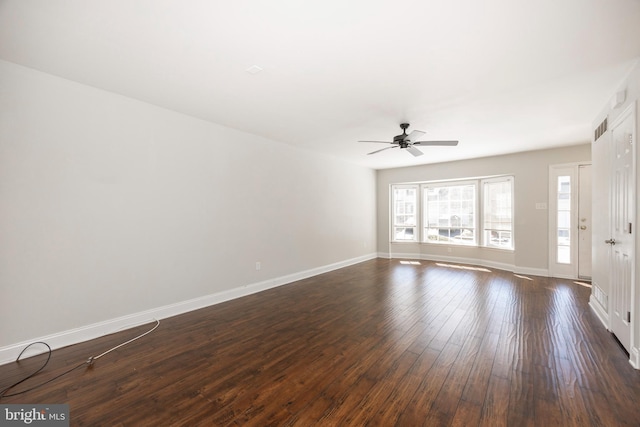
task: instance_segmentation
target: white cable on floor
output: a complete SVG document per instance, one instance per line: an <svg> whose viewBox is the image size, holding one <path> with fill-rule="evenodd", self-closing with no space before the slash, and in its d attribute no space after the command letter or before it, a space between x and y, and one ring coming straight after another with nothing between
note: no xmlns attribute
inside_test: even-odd
<svg viewBox="0 0 640 427"><path fill-rule="evenodd" d="M92 365L94 361L111 352L119 348L139 339L152 332L159 327L160 321L156 319L152 319L156 321L156 325L153 328L146 332L129 340L114 347L106 351L95 357L91 357L87 360L87 364Z"/></svg>

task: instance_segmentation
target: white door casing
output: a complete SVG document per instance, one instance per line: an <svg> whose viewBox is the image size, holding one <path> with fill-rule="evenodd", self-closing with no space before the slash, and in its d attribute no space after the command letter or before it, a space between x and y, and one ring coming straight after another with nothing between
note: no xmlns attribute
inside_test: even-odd
<svg viewBox="0 0 640 427"><path fill-rule="evenodd" d="M610 276L611 245L603 243L611 237L611 169L612 147L611 132L608 131L592 144L592 156L593 160L592 173L592 273L592 295L590 304L609 330L610 328L609 312Z"/></svg>
<svg viewBox="0 0 640 427"><path fill-rule="evenodd" d="M578 233L578 277L582 279L590 279L592 275L592 218L591 214L592 200L592 182L591 165L584 164L578 167L579 182L578 207L578 222L576 226Z"/></svg>

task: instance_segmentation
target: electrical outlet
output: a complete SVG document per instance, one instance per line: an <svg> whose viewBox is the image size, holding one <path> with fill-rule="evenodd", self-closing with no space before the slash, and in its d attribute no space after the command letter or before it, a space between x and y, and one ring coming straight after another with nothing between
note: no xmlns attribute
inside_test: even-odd
<svg viewBox="0 0 640 427"><path fill-rule="evenodd" d="M257 270L261 270L261 263L262 262L258 261L255 264L255 269Z"/></svg>

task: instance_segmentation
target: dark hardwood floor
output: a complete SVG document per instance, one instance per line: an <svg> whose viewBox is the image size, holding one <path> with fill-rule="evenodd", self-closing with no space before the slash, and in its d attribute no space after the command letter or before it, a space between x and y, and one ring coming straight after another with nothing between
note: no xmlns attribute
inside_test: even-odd
<svg viewBox="0 0 640 427"><path fill-rule="evenodd" d="M69 403L72 425L87 426L245 425L250 426L370 425L375 426L640 426L640 373L630 366L628 358L587 305L590 289L570 281L537 277L524 278L505 272L420 261L420 265L401 264L399 260L377 259L232 301L164 320L158 329L149 335L55 381L24 395L2 399L0 403ZM19 391L49 378L148 329L147 325L55 351L48 367L36 377L12 391ZM0 390L13 383L42 363L42 355L0 367Z"/></svg>

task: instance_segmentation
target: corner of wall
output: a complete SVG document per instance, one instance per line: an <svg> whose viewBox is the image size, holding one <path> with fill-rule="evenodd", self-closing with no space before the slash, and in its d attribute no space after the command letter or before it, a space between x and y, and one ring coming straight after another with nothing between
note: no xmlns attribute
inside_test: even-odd
<svg viewBox="0 0 640 427"><path fill-rule="evenodd" d="M606 329L609 330L609 318L608 314L606 310L594 296L592 293L589 300L589 305L598 318Z"/></svg>
<svg viewBox="0 0 640 427"><path fill-rule="evenodd" d="M633 347L631 350L630 357L630 364L636 369L640 370L640 351L637 347Z"/></svg>

